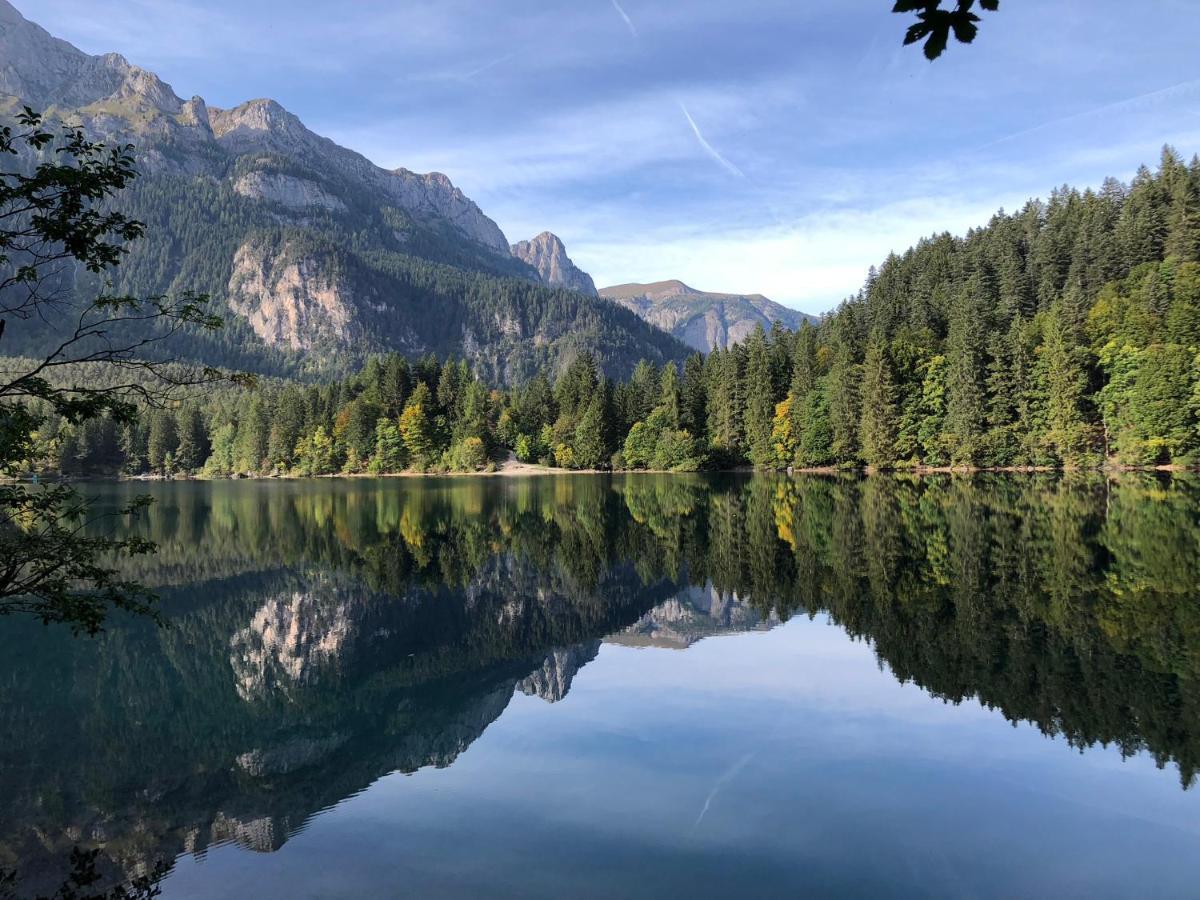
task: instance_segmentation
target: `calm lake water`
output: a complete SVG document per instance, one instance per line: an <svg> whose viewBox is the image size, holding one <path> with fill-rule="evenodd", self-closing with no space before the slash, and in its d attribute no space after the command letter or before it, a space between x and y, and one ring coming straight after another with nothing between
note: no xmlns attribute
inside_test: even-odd
<svg viewBox="0 0 1200 900"><path fill-rule="evenodd" d="M1200 889L1200 791L1191 788L1200 759L1200 478L1126 475L1112 482L1099 477L853 478L552 477L94 486L88 490L115 503L144 492L158 499L139 529L160 543L160 553L129 569L160 592L170 628L123 621L93 641L10 619L0 624L0 866L19 866L27 892L54 888L73 846L100 847L103 871L133 875L166 861L163 897L981 896L1196 896Z"/></svg>

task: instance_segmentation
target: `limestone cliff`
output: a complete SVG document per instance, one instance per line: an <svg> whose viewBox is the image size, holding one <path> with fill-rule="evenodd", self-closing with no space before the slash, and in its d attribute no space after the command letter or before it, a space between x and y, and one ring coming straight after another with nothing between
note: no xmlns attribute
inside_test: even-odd
<svg viewBox="0 0 1200 900"><path fill-rule="evenodd" d="M544 232L529 240L520 242L511 247L513 255L536 270L543 283L550 286L567 288L593 296L597 295L595 284L589 275L577 267L569 257L560 238L552 233Z"/></svg>

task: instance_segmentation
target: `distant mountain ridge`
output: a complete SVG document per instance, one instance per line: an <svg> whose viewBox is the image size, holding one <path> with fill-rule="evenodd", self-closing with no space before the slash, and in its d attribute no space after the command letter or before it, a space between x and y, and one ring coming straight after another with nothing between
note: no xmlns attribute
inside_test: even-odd
<svg viewBox="0 0 1200 900"><path fill-rule="evenodd" d="M577 267L567 254L561 239L551 232L543 232L531 240L519 242L511 247L512 255L536 269L543 283L550 286L567 288L592 296L597 296L597 291L591 276Z"/></svg>
<svg viewBox="0 0 1200 900"><path fill-rule="evenodd" d="M147 232L112 276L117 290L143 296L192 290L208 293L232 313L217 337L190 334L180 339L180 354L209 363L275 374L352 369L369 353L391 351L461 356L488 379L508 383L560 368L581 352L592 352L610 375L627 374L641 357L660 363L684 358L687 348L626 312L596 298L588 277L571 264L557 238L545 236L544 271L516 257L500 227L443 174L387 170L309 130L296 116L271 99L255 99L229 109L210 107L198 96L184 102L161 78L114 53L92 57L27 20L6 0L0 0L0 117L27 104L55 118L82 125L94 138L134 144L141 177L121 196L121 208L147 224ZM54 338L31 327L6 336L4 352L19 354Z"/></svg>
<svg viewBox="0 0 1200 900"><path fill-rule="evenodd" d="M626 284L607 287L599 290L599 296L613 301L634 312L647 321L678 338L693 348L705 352L715 349L723 349L746 338L760 325L768 331L776 320L790 330L797 330L805 321L816 322L816 317L785 307L760 294L733 294L708 292L694 289L678 279L646 284Z"/></svg>

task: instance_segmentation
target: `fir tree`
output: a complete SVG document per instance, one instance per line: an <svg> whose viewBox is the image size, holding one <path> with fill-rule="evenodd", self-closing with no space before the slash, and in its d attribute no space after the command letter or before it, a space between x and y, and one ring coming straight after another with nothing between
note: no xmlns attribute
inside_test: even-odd
<svg viewBox="0 0 1200 900"><path fill-rule="evenodd" d="M943 425L946 445L951 464L972 464L976 462L982 448L982 439L985 428L985 396L983 383L984 361L981 309L968 288L953 306L947 345L945 393L946 397L946 413Z"/></svg>
<svg viewBox="0 0 1200 900"><path fill-rule="evenodd" d="M868 346L863 366L862 407L860 438L863 459L868 465L880 468L891 468L897 460L896 450L897 424L898 415L895 386L890 362L882 336L878 334Z"/></svg>
<svg viewBox="0 0 1200 900"><path fill-rule="evenodd" d="M166 465L168 457L174 453L178 446L178 437L174 415L169 410L157 409L150 415L147 446L147 461L151 471L159 473L167 473Z"/></svg>
<svg viewBox="0 0 1200 900"><path fill-rule="evenodd" d="M747 343L745 430L749 459L756 468L766 468L775 465L775 454L772 439L774 405L770 355L763 330L760 325L750 336Z"/></svg>

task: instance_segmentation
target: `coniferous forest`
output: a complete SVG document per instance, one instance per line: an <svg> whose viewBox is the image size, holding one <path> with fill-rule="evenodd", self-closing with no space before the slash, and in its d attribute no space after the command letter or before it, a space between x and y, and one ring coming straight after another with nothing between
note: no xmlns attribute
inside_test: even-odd
<svg viewBox="0 0 1200 900"><path fill-rule="evenodd" d="M757 332L740 345L687 359L682 367L641 362L627 382L608 380L593 357L582 352L554 378L545 371L508 390L489 385L462 360L379 356L346 380L322 384L263 379L252 389L223 389L166 409L149 409L134 426L96 419L75 427L47 415L28 468L77 475L161 473L318 475L334 473L480 470L513 453L521 461L572 469L645 468L649 469L871 467L1186 466L1200 461L1200 159L1188 163L1167 147L1155 172L1143 166L1130 185L1109 179L1099 190L1061 188L960 237L938 234L873 268L863 288L815 326Z"/></svg>

